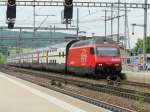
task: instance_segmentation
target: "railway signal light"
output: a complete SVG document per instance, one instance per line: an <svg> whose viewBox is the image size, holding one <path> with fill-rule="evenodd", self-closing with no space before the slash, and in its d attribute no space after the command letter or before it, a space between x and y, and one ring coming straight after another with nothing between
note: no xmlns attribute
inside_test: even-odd
<svg viewBox="0 0 150 112"><path fill-rule="evenodd" d="M73 0L65 0L64 5L64 19L69 20L71 20L73 16Z"/></svg>
<svg viewBox="0 0 150 112"><path fill-rule="evenodd" d="M16 18L16 0L9 0L7 1L7 5L6 18L6 23L8 24L8 28L12 29L14 26Z"/></svg>

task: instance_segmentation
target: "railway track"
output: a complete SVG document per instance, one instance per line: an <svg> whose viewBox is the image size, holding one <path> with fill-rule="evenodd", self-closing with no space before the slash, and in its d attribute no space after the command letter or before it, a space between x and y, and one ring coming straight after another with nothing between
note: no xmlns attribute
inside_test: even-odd
<svg viewBox="0 0 150 112"><path fill-rule="evenodd" d="M35 75L26 74L26 73L17 72L16 74L11 74L11 75L22 79L33 83L39 85L50 89L64 94L71 96L75 98L77 98L84 101L95 105L100 107L104 108L113 112L136 112L136 111L125 108L119 106L113 105L112 104L97 100L86 96L80 95L70 91L66 90L61 86L58 84L53 84L52 81L46 78L42 77L37 78L37 76ZM7 72L9 71L4 71ZM23 75L20 75L21 74Z"/></svg>
<svg viewBox="0 0 150 112"><path fill-rule="evenodd" d="M88 81L78 80L75 78L74 79L66 76L54 73L50 75L49 74L49 73L32 70L22 69L14 68L13 66L13 70L16 72L19 72L28 74L37 76L42 77L53 80L54 81L58 81L64 83L68 83L74 85L78 85L76 86L82 87L96 91L102 92L105 93L112 94L118 96L124 97L129 99L138 100L139 96L136 94L141 94L143 95L139 97L142 98L143 98L145 102L146 102L150 103L150 93L146 92L144 92L133 90L117 87L109 85L97 83L93 82L93 83ZM7 68L8 70L8 67Z"/></svg>

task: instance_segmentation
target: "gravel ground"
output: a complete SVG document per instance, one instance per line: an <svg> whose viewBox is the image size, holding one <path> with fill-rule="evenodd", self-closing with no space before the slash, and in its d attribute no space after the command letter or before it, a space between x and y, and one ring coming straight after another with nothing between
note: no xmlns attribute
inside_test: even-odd
<svg viewBox="0 0 150 112"><path fill-rule="evenodd" d="M85 76L80 77L72 75L68 74L70 75L67 75L61 74L61 77L67 78L75 80L78 80L91 83L95 84L99 84L102 85L103 84L107 85L107 84L106 80L102 79L96 80L90 77L88 78ZM136 85L136 83L131 82L134 84L129 84L128 82L124 81L122 82L124 83L121 83L120 87L125 89L138 90L136 91L146 92L150 92L150 85L145 85L141 84L140 86L140 84ZM50 74L55 75L60 75L60 73L45 72L37 71L36 72L47 74L50 75ZM27 69L19 68L22 70L27 71ZM14 71L16 72L19 70L15 71L17 70ZM28 70L31 71L33 70Z"/></svg>
<svg viewBox="0 0 150 112"><path fill-rule="evenodd" d="M121 97L105 93L89 90L81 87L73 86L75 85L71 85L67 84L69 85L63 85L64 89L77 93L81 95L87 96L98 100L106 102L112 104L127 108L138 111L139 112L150 112L150 103L148 103L144 102L142 98L141 98L138 100L137 101ZM140 87L135 87L131 85L127 85L128 89L141 90L146 91L144 90L149 91L149 87L145 89L146 88ZM28 77L28 76L33 79L36 79L38 81L42 80L44 78L38 78L34 76L24 74L24 75L24 76ZM11 74L19 74L20 76L23 75L23 74L14 72L11 71ZM46 79L44 79L46 82L51 83L51 81ZM94 82L94 80L93 83L97 83L99 81ZM87 81L92 81L92 80L87 79L89 80ZM100 82L101 83L104 81ZM83 80L85 80L84 78Z"/></svg>
<svg viewBox="0 0 150 112"><path fill-rule="evenodd" d="M142 101L142 98L141 100L137 100L137 101L125 98L112 95L105 93L104 93L93 91L83 88L71 85L69 85L64 88L67 90L71 90L73 92L83 95L96 99L102 101L112 104L127 108L138 111L139 112L150 112L150 103L146 103Z"/></svg>
<svg viewBox="0 0 150 112"><path fill-rule="evenodd" d="M149 92L150 94L150 86L144 87L137 86L133 85L121 85L120 87L122 88L134 90L144 92Z"/></svg>

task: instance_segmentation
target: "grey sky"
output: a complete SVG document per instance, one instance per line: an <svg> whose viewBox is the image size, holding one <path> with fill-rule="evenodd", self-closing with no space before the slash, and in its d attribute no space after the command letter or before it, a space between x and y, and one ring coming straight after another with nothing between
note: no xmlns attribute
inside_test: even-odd
<svg viewBox="0 0 150 112"><path fill-rule="evenodd" d="M87 32L86 35L91 36L92 33L96 33L96 35L104 35L104 11L105 8L80 8L80 29L81 31L85 31ZM131 46L133 47L138 37L143 38L143 28L141 27L136 27L135 30L135 35L131 35L132 28L131 25L132 23L143 24L143 16L144 14L142 9L128 9L130 10L128 13L129 17L128 18L129 22L130 34ZM36 14L51 15L57 15L54 17L49 17L45 23L41 26L47 26L54 25L54 24L58 27L65 27L65 25L62 25L61 22L61 17L60 13L62 9L63 11L63 7L36 7ZM33 24L33 7L17 7L17 17L15 26L32 26ZM6 26L5 21L5 17L6 7L0 7L0 26ZM121 18L120 21L120 33L124 34L124 18ZM40 26L39 25L45 17L36 17L36 26ZM144 0L120 0L122 2L137 2L144 3ZM84 1L92 1L117 2L118 0L81 0ZM76 25L76 8L74 8L74 12L73 25ZM114 20L114 33L117 33L117 20ZM107 34L109 35L110 33L110 21L107 26L108 30ZM150 24L148 20L148 35L150 34ZM148 12L148 19L149 21L150 19L150 9ZM48 0L51 1L59 1L57 0ZM113 14L117 16L117 12ZM71 32L71 33L75 34L77 32ZM121 12L121 15L125 13L123 12ZM82 1L80 0L73 0L76 1ZM110 13L107 14L110 15ZM30 1L32 0L27 0ZM149 2L150 4L150 1L148 1Z"/></svg>

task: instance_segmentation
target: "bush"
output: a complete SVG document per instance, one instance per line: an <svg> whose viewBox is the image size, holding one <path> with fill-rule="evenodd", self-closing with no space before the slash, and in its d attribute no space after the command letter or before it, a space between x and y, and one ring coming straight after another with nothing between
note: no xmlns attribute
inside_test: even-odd
<svg viewBox="0 0 150 112"><path fill-rule="evenodd" d="M0 52L0 64L5 64L6 62L6 57L2 54Z"/></svg>

